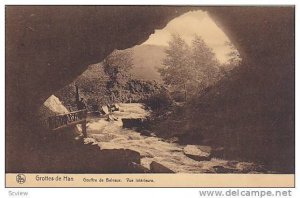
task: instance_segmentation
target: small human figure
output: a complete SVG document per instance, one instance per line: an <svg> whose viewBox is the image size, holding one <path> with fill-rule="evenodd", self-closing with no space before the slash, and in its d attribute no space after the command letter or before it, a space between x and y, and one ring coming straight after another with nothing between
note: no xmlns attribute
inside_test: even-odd
<svg viewBox="0 0 300 198"><path fill-rule="evenodd" d="M75 102L78 103L79 101L79 90L77 85L75 85L76 94L75 97Z"/></svg>
<svg viewBox="0 0 300 198"><path fill-rule="evenodd" d="M77 106L78 110L86 109L86 105L83 98L81 98L81 100L77 102Z"/></svg>

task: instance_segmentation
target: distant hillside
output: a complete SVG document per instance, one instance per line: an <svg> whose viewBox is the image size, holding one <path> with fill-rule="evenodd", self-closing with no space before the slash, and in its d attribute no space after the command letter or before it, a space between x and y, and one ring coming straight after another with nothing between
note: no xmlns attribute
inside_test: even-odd
<svg viewBox="0 0 300 198"><path fill-rule="evenodd" d="M162 62L165 56L165 48L164 46L152 45L139 45L141 46L136 46L132 48L134 53L133 56L133 63L134 63L132 71L131 69L132 76L139 79L150 80L155 80L159 82L163 82L162 81L161 77L157 70L159 68L163 67Z"/></svg>
<svg viewBox="0 0 300 198"><path fill-rule="evenodd" d="M101 63L97 63L97 64L90 65L87 69L87 70L82 73L76 80L77 83L83 80L89 79L92 80L99 80L99 82L103 82L105 83L108 78L105 74L103 70L103 67Z"/></svg>
<svg viewBox="0 0 300 198"><path fill-rule="evenodd" d="M163 67L162 62L165 56L165 46L149 45L139 45L141 46L136 46L132 48L133 54L133 67L130 71L132 77L136 79L149 80L155 80L159 82L163 82L162 81L161 77L157 69ZM101 63L100 63L89 66L88 69L79 76L76 81L79 82L85 79L91 79L95 80L97 79L102 82L108 80L104 73L103 68Z"/></svg>

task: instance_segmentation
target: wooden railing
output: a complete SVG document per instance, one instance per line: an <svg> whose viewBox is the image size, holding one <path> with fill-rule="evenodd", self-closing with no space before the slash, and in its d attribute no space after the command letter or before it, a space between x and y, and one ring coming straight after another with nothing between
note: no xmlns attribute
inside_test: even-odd
<svg viewBox="0 0 300 198"><path fill-rule="evenodd" d="M79 124L83 125L82 126L82 132L85 138L86 137L87 137L86 127L87 111L85 108L84 110L80 110L71 112L69 113L52 116L48 118L48 123L49 129L54 131Z"/></svg>

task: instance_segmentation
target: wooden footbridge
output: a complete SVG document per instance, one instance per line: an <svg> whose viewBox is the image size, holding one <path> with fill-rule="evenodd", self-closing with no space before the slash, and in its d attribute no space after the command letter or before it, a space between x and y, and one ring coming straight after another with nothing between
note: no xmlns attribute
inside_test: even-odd
<svg viewBox="0 0 300 198"><path fill-rule="evenodd" d="M84 137L87 137L86 127L87 119L87 110L85 109L81 110L75 111L69 113L52 116L48 118L48 125L50 130L55 131L72 126L74 126L78 124L81 124L82 128L82 132Z"/></svg>

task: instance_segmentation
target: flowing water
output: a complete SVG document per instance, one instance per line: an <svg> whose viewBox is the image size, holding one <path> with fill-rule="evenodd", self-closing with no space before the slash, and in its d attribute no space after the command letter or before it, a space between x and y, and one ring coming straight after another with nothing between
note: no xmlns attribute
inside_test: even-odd
<svg viewBox="0 0 300 198"><path fill-rule="evenodd" d="M142 158L140 163L148 169L151 162L155 161L167 167L175 172L182 173L195 173L214 172L213 166L221 166L231 168L228 162L229 161L213 158L209 161L196 161L186 156L183 152L184 145L168 142L160 138L153 136L150 137L141 135L141 134L133 130L123 128L121 118L144 118L149 115L150 112L146 111L143 105L138 103L132 103L128 104L122 103L120 106L120 111L113 112L113 115L119 119L116 121L109 121L105 118L99 118L91 119L87 126L88 137L85 141L92 141L98 144L101 149L128 149L136 151L140 153Z"/></svg>

